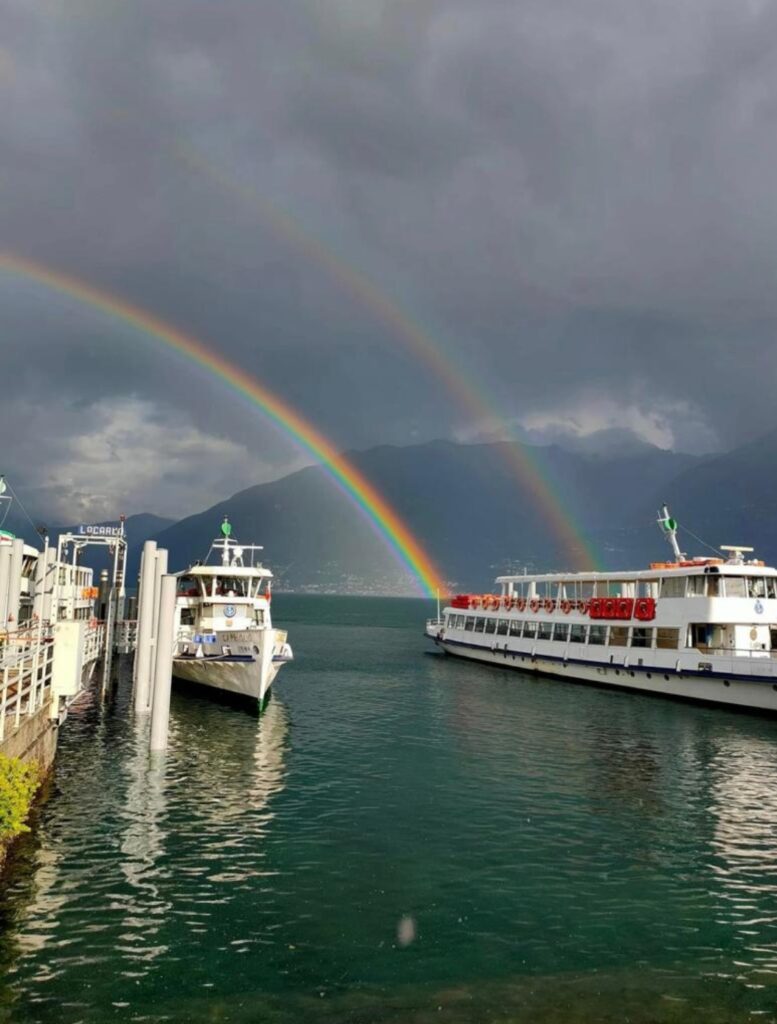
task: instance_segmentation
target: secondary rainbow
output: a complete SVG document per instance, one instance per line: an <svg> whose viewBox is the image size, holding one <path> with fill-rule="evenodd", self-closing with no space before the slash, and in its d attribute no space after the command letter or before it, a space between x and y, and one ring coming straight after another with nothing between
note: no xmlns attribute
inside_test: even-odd
<svg viewBox="0 0 777 1024"><path fill-rule="evenodd" d="M397 302L290 215L265 199L249 186L242 183L191 145L179 142L173 148L178 158L254 208L266 225L280 238L330 275L332 279L389 328L419 360L426 364L436 380L441 383L465 414L484 431L507 435L509 439L502 448L502 456L510 471L526 490L570 562L570 568L600 568L599 558L587 541L582 530L569 515L566 503L557 492L530 448L513 439L503 417L496 415L494 401L472 382L471 375L458 369L445 349L428 330L408 315Z"/></svg>
<svg viewBox="0 0 777 1024"><path fill-rule="evenodd" d="M362 511L399 560L415 577L425 595L432 596L445 590L439 570L407 526L376 488L333 446L331 442L294 409L252 376L195 338L135 305L70 275L11 253L0 253L0 270L30 279L113 317L156 340L207 370L211 374L248 399L271 421L326 468L330 475Z"/></svg>

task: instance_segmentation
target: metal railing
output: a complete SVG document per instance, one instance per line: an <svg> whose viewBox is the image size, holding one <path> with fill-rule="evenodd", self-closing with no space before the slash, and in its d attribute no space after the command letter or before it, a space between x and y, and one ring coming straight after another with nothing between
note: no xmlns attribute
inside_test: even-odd
<svg viewBox="0 0 777 1024"><path fill-rule="evenodd" d="M48 698L53 662L53 642L50 635L39 637L19 632L8 635L0 651L0 742L5 738L8 727L16 731L23 715L31 715L41 707Z"/></svg>
<svg viewBox="0 0 777 1024"><path fill-rule="evenodd" d="M137 645L137 637L138 625L137 620L121 620L117 621L114 633L113 642L115 651L120 654L128 654L134 651Z"/></svg>
<svg viewBox="0 0 777 1024"><path fill-rule="evenodd" d="M50 699L53 680L55 646L54 629L47 625L4 634L0 640L0 741L19 727L22 717L34 714ZM82 638L82 669L86 668L104 654L106 624L93 620L85 623Z"/></svg>

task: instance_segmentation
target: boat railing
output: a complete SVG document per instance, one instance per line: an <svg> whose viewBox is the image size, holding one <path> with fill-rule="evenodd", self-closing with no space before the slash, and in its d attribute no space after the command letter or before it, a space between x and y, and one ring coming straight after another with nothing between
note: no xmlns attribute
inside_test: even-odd
<svg viewBox="0 0 777 1024"><path fill-rule="evenodd" d="M4 740L8 730L14 731L19 727L22 716L28 716L36 712L46 701L50 692L54 650L50 635L37 636L21 631L14 634L7 634L0 650L0 741Z"/></svg>
<svg viewBox="0 0 777 1024"><path fill-rule="evenodd" d="M777 649L770 650L761 648L710 647L703 645L694 645L690 650L698 653L702 655L708 655L720 657L745 658L754 658L761 659L768 658L777 659Z"/></svg>

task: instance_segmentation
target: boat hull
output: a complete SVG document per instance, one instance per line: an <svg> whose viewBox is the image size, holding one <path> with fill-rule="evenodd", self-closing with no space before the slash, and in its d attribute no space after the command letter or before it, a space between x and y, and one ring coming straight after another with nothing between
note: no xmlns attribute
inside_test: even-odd
<svg viewBox="0 0 777 1024"><path fill-rule="evenodd" d="M510 650L498 650L436 637L430 637L441 650L450 655L500 667L550 676L568 681L618 689L626 689L660 696L758 711L777 713L777 685L770 679L747 678L672 670L667 667L627 666L587 662Z"/></svg>
<svg viewBox="0 0 777 1024"><path fill-rule="evenodd" d="M260 702L264 701L283 662L271 661L264 669L259 659L224 660L213 658L202 658L191 657L173 659L173 676L177 679Z"/></svg>

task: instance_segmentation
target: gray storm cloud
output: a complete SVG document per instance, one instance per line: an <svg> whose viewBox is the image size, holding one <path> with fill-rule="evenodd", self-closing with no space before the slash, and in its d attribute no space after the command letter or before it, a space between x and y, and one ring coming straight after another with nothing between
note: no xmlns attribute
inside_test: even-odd
<svg viewBox="0 0 777 1024"><path fill-rule="evenodd" d="M300 408L343 448L492 431L451 396L395 323L399 316L420 327L513 429L551 433L575 424L619 425L681 447L729 446L774 426L777 217L773 183L777 154L777 8L768 3L688 2L489 0L321 0L317 2L168 2L43 4L0 0L0 128L4 142L0 182L1 246L111 290L198 336ZM123 414L112 424L144 467L150 432L126 426L139 410L199 439L199 457L224 466L223 486L244 484L238 451L247 446L256 480L297 464L300 455L234 396L130 329L5 273L0 278L0 337L4 388L0 424L4 437L20 433L19 400L46 406L46 416L25 427L25 451L33 443L39 466L56 465L58 481L72 480L94 426L114 401ZM187 472L196 473L196 453L176 443L177 502L185 506ZM397 316L380 315L347 269L380 289ZM126 500L151 500L154 472L143 469ZM286 213L301 230L283 230Z"/></svg>

